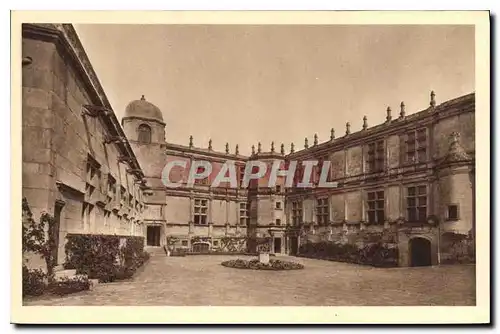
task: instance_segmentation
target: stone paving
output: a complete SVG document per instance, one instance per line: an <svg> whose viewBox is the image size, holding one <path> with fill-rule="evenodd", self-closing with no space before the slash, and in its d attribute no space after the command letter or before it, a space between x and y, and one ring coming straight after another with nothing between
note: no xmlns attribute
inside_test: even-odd
<svg viewBox="0 0 500 334"><path fill-rule="evenodd" d="M153 305L158 306L292 306L338 306L427 305L475 305L475 266L467 265L409 268L395 268L385 269L342 263L300 258L279 257L304 264L305 269L278 272L247 270L228 268L219 265L222 261L238 258L234 256L210 256L202 255L182 257L170 257L155 255L150 260L131 281L114 283L100 284L93 290L63 297L25 301L23 305L39 305L72 306L95 305L120 306L128 305L139 306Z"/></svg>

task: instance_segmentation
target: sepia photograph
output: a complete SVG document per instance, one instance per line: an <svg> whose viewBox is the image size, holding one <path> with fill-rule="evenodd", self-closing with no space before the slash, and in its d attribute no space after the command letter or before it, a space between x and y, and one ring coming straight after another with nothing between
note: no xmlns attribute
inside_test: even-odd
<svg viewBox="0 0 500 334"><path fill-rule="evenodd" d="M279 306L282 314L303 307L322 307L321 323L334 323L344 315L348 322L362 323L364 319L342 311L341 307L372 307L387 317L388 306L426 307L427 316L462 322L461 314L489 321L489 24L489 12L450 13L398 12L331 13L277 14L225 13L218 16L133 13L13 14L13 66L13 104L13 130L19 129L19 142L13 144L20 184L13 184L12 204L22 224L13 216L13 279L19 287L12 298L23 318L43 314L63 314L66 306L78 306L82 313L96 305L92 320L103 321L106 308L119 306L142 307L174 307L189 320L189 307L243 307L249 311ZM407 311L398 321L425 323L425 317ZM112 317L124 322L139 321L124 308ZM90 316L74 313L60 322L92 321ZM232 310L232 321L243 320L246 312ZM160 317L155 322L170 321Z"/></svg>

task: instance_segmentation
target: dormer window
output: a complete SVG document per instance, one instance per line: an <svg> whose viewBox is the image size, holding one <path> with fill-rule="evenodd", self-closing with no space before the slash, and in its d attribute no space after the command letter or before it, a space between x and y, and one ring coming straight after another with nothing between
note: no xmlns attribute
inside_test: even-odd
<svg viewBox="0 0 500 334"><path fill-rule="evenodd" d="M141 124L138 128L138 140L140 143L147 144L151 143L151 128L150 126L145 124Z"/></svg>

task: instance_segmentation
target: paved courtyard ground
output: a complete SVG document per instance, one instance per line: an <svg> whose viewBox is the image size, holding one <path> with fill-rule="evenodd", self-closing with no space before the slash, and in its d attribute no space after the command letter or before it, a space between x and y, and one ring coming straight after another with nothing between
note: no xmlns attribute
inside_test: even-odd
<svg viewBox="0 0 500 334"><path fill-rule="evenodd" d="M105 284L99 284L94 290L60 298L43 299L28 301L24 305L40 305L69 306L96 305L119 306L127 305L140 306L150 305L161 306L279 306L353 306L368 305L372 306L391 305L475 305L475 266L465 265L432 267L383 269L357 265L301 258L279 257L304 264L305 269L279 272L246 270L227 268L220 265L222 261L238 258L234 256L204 256L170 257L155 255L150 260L131 281Z"/></svg>

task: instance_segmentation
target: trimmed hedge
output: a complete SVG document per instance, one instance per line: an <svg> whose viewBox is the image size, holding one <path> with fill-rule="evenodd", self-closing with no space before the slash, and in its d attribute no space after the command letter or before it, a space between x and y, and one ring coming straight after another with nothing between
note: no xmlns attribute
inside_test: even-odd
<svg viewBox="0 0 500 334"><path fill-rule="evenodd" d="M322 259L334 261L370 265L377 267L398 267L398 249L391 244L381 243L383 242L368 243L361 247L351 244L345 244L330 242L321 242L313 243L309 242L299 247L299 256L311 258Z"/></svg>
<svg viewBox="0 0 500 334"><path fill-rule="evenodd" d="M135 236L100 235L88 234L67 234L68 241L65 248L66 252L66 262L63 266L67 269L76 269L78 274L85 274L91 279L97 279L101 282L111 282L116 280L130 278L136 271L141 266L149 259L149 254L144 251L144 238ZM126 240L122 246L120 240Z"/></svg>

